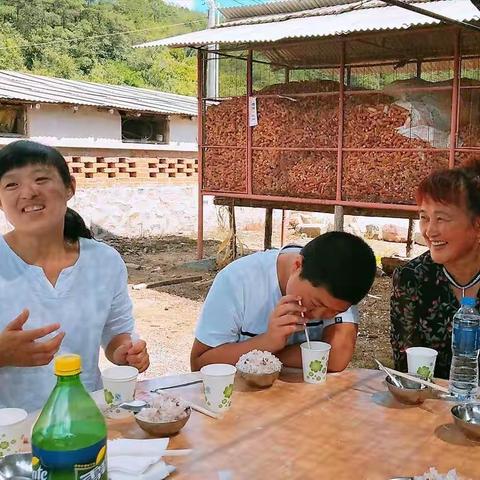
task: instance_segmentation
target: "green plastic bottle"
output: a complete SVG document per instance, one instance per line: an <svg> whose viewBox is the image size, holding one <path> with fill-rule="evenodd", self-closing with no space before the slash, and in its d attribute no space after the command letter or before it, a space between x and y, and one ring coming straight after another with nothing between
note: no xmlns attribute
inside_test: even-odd
<svg viewBox="0 0 480 480"><path fill-rule="evenodd" d="M81 365L81 359L79 355L62 355L55 359L54 370L57 377L57 383L34 426L32 433L32 480L107 480L106 444L107 436L107 431L104 417L89 394L85 389L80 379Z"/></svg>

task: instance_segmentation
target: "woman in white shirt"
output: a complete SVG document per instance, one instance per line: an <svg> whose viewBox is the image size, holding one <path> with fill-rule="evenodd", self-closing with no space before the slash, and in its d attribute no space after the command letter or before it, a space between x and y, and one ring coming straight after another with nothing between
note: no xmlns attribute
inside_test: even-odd
<svg viewBox="0 0 480 480"><path fill-rule="evenodd" d="M92 391L102 387L98 365L99 349L102 345L108 360L119 365L126 364L134 366L142 373L150 364L145 341L132 339L134 324L131 301L128 294L126 268L118 252L109 246L92 239L90 232L79 215L67 207L67 201L75 194L75 182L62 155L53 148L29 141L18 141L0 149L0 207L14 229L0 238L0 386L0 407L20 407L32 411L43 405L55 383L52 364L53 357L58 351L81 354L83 366L82 379L86 388Z"/></svg>

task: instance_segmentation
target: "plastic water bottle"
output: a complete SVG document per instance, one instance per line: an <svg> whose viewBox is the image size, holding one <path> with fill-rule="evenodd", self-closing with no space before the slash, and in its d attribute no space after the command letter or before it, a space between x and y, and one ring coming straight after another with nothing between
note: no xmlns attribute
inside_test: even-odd
<svg viewBox="0 0 480 480"><path fill-rule="evenodd" d="M449 390L463 400L468 400L476 397L478 385L478 366L480 315L475 307L477 299L469 297L463 297L461 303L461 307L456 313L453 318L452 347L452 359L449 382Z"/></svg>

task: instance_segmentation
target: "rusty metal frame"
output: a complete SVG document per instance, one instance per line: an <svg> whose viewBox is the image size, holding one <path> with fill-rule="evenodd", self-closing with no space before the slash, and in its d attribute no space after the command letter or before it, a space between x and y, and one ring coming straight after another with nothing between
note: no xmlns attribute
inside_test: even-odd
<svg viewBox="0 0 480 480"><path fill-rule="evenodd" d="M254 62L252 49L248 50L246 84L246 93L247 111L246 118L247 134L246 145L205 145L204 140L204 123L205 119L204 102L207 100L205 96L205 72L206 60L200 49L198 55L198 104L199 112L198 131L199 157L198 176L198 235L197 256L202 259L203 253L203 196L218 196L241 200L285 202L314 206L338 206L400 212L410 215L418 209L415 205L364 202L344 200L342 196L343 164L345 152L432 152L448 154L448 164L450 168L454 166L456 153L480 153L480 146L457 147L457 138L459 123L460 93L461 89L476 89L480 86L462 86L460 83L462 59L477 58L477 56L461 56L461 30L456 27L445 27L444 31L453 35L454 57L440 59L432 58L424 59L425 62L446 61L453 61L453 86L433 87L411 87L408 91L452 91L450 135L451 141L448 148L364 148L348 147L344 145L343 133L344 131L345 99L351 95L371 94L376 92L369 90L350 90L351 69L358 66L354 64L347 64L345 50L348 42L357 40L355 38L342 40L342 56L341 65L332 67L339 69L339 91L298 94L289 94L288 97L299 97L333 95L338 95L339 110L337 132L337 145L330 147L257 147L253 145L253 127L249 127L249 98L253 95L259 98L280 97L276 95L268 95L256 94L253 89L253 66ZM323 151L337 153L337 173L335 198L328 199L288 197L273 195L262 195L253 193L253 152L258 150L273 151ZM203 161L206 148L244 149L246 153L245 171L246 175L246 189L239 192L218 190L218 191L203 189ZM420 58L417 62L417 75L422 71L422 61ZM370 67L393 64L392 62L364 65ZM424 29L425 34L432 29ZM400 33L392 31L392 36ZM288 73L295 69L291 68Z"/></svg>

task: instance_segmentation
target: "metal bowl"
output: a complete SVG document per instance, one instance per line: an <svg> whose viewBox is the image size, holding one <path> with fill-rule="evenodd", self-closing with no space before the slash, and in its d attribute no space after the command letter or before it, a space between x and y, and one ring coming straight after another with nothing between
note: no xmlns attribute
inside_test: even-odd
<svg viewBox="0 0 480 480"><path fill-rule="evenodd" d="M276 372L268 374L260 374L246 373L239 370L240 375L246 382L248 384L255 387L262 388L267 388L273 385L274 382L279 378L280 372Z"/></svg>
<svg viewBox="0 0 480 480"><path fill-rule="evenodd" d="M454 419L454 423L458 426L467 437L477 440L480 440L480 403L470 403L466 404L460 404L455 406L450 410Z"/></svg>
<svg viewBox="0 0 480 480"><path fill-rule="evenodd" d="M402 403L413 405L422 403L429 395L429 388L423 385L421 385L413 381L399 377L396 377L402 386L402 388L395 386L390 378L387 376L385 379L388 389L395 398Z"/></svg>
<svg viewBox="0 0 480 480"><path fill-rule="evenodd" d="M173 421L169 422L150 422L139 419L136 415L135 419L138 425L145 431L151 435L157 437L164 437L173 435L179 432L185 425L189 419L191 414L191 408L187 407L185 411L186 412L186 416L178 420Z"/></svg>
<svg viewBox="0 0 480 480"><path fill-rule="evenodd" d="M14 480L31 480L32 476L32 457L31 453L19 453L7 455L0 459L0 480L5 480L9 479Z"/></svg>

